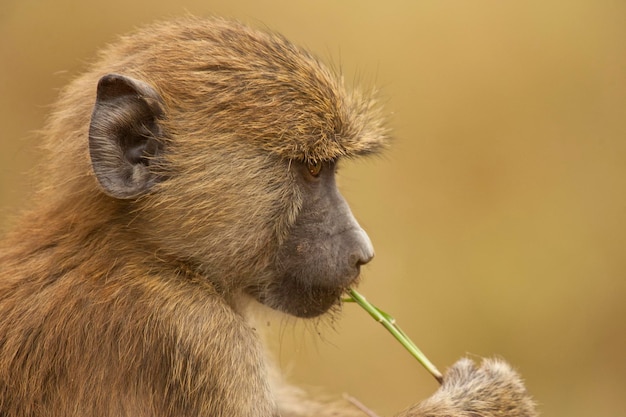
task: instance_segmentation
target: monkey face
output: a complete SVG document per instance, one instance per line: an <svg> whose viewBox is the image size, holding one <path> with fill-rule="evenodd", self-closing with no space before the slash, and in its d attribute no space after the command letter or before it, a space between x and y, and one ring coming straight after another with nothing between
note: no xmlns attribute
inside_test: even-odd
<svg viewBox="0 0 626 417"><path fill-rule="evenodd" d="M141 228L157 246L156 250L181 263L192 265L219 289L231 293L242 290L269 307L300 317L315 317L330 309L359 276L360 266L370 261L374 255L372 244L353 216L348 205L337 189L335 181L336 158L316 163L308 163L271 154L247 142L191 141L165 139L163 100L155 90L142 81L111 73L100 80L90 132L90 151L93 170L103 190L110 196L120 200L131 200L131 205L142 207L133 223L145 222Z"/></svg>
<svg viewBox="0 0 626 417"><path fill-rule="evenodd" d="M354 218L348 205L337 189L335 182L336 162L309 164L294 162L292 166L294 176L302 195L302 206L286 237L277 250L275 277L267 288L254 294L261 302L271 307L299 317L314 317L325 312L338 301L341 296L354 282L359 276L360 266L370 261L375 254L368 236Z"/></svg>

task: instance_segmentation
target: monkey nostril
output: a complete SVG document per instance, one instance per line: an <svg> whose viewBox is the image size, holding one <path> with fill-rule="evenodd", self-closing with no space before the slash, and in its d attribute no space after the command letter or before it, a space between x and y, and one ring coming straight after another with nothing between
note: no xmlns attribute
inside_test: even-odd
<svg viewBox="0 0 626 417"><path fill-rule="evenodd" d="M356 261L355 264L358 268L359 267L368 263L372 260L374 256L374 252L367 252L369 253L362 252L360 253L355 256Z"/></svg>
<svg viewBox="0 0 626 417"><path fill-rule="evenodd" d="M358 229L358 248L355 252L351 257L351 261L354 266L359 267L370 262L373 258L375 254L374 251L373 246L367 234L363 229Z"/></svg>
<svg viewBox="0 0 626 417"><path fill-rule="evenodd" d="M364 265L370 261L374 258L374 254L373 254L370 256L359 258L356 262L356 266L359 267L362 265Z"/></svg>

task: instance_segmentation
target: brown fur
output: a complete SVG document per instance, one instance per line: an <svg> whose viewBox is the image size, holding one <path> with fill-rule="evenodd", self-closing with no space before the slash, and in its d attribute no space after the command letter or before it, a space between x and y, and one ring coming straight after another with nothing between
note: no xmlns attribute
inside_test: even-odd
<svg viewBox="0 0 626 417"><path fill-rule="evenodd" d="M185 416L360 415L360 411L348 405L324 404L306 398L300 391L278 382L271 374L258 336L239 308L247 288L268 285L278 245L285 241L301 210L304 198L289 169L290 163L328 161L377 152L386 145L386 131L374 100L346 90L342 82L312 56L279 36L220 19L203 20L190 18L148 27L106 49L92 68L63 91L43 133L48 161L35 204L0 245L0 416ZM158 139L165 150L150 163L150 171L160 179L148 193L132 199L115 199L102 193L91 167L87 140L98 80L107 73L125 74L156 89L166 116L159 123L164 135ZM500 394L487 399L507 398L505 393L519 390L517 375L509 375L514 384L493 386ZM461 401L455 390L451 401ZM501 405L486 403L493 411ZM467 388L467 395L482 394ZM530 411L511 416L532 416Z"/></svg>

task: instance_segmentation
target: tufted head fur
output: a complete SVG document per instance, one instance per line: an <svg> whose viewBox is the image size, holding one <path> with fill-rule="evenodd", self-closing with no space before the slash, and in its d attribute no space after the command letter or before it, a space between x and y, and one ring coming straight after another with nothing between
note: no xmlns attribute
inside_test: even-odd
<svg viewBox="0 0 626 417"><path fill-rule="evenodd" d="M246 142L283 158L316 162L377 152L385 146L387 134L380 111L373 96L346 89L342 78L338 77L308 52L294 45L279 35L258 30L230 20L185 18L151 26L125 37L101 52L101 59L93 64L91 70L68 87L61 96L46 132L50 137L47 144L56 166L51 169L52 176L59 166L67 167L68 160L79 158L86 164L87 151L84 136L88 128L98 78L108 73L118 73L133 77L154 87L164 102L165 112L163 126L169 138L176 138L169 146L176 148L178 142L203 141L220 142L223 149Z"/></svg>

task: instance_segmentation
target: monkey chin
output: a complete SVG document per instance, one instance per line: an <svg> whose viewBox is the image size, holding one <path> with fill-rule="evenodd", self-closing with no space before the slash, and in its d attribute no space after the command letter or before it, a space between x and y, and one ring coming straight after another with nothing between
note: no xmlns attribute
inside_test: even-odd
<svg viewBox="0 0 626 417"><path fill-rule="evenodd" d="M349 289L357 286L360 276L358 273L354 277L339 285L330 286L328 285L313 285L310 283L305 283L295 277L284 277L279 282L272 284L260 291L254 291L250 293L261 303L271 308L296 317L308 319L318 317L341 305L341 301L345 296Z"/></svg>

